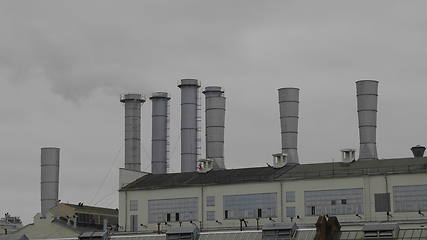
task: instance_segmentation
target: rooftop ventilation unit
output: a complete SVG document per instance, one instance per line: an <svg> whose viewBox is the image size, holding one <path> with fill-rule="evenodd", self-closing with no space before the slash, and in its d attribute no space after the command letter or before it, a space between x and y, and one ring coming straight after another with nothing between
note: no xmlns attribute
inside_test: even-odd
<svg viewBox="0 0 427 240"><path fill-rule="evenodd" d="M366 224L362 229L364 235L363 239L366 240L392 240L397 239L399 231L399 225L397 224Z"/></svg>
<svg viewBox="0 0 427 240"><path fill-rule="evenodd" d="M343 149L341 150L342 156L342 161L345 163L350 163L354 161L355 161L355 149Z"/></svg>
<svg viewBox="0 0 427 240"><path fill-rule="evenodd" d="M282 153L272 154L273 158L273 163L272 167L275 168L280 168L284 167L287 163L287 154Z"/></svg>
<svg viewBox="0 0 427 240"><path fill-rule="evenodd" d="M216 161L209 159L201 159L197 161L197 171L200 173L206 173L215 168L217 169L216 165Z"/></svg>
<svg viewBox="0 0 427 240"><path fill-rule="evenodd" d="M262 240L289 240L293 239L297 229L297 227L296 223L295 223L294 223L272 222L274 223L268 223L263 226L262 233Z"/></svg>
<svg viewBox="0 0 427 240"><path fill-rule="evenodd" d="M190 227L182 227L169 230L166 233L166 240L198 240L199 238L199 231L198 227L194 226Z"/></svg>
<svg viewBox="0 0 427 240"><path fill-rule="evenodd" d="M411 150L414 156L414 158L420 158L424 156L424 153L426 149L426 147L419 145L417 145L413 147L412 146Z"/></svg>
<svg viewBox="0 0 427 240"><path fill-rule="evenodd" d="M141 171L141 160L140 156L141 140L141 105L145 102L145 98L140 94L134 94L125 94L120 96L120 102L124 103L125 109L125 169L136 171Z"/></svg>

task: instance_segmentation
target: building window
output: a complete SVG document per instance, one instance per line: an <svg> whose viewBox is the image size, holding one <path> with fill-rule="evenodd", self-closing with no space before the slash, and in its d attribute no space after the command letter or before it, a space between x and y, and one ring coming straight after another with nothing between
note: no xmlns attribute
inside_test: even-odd
<svg viewBox="0 0 427 240"><path fill-rule="evenodd" d="M296 208L294 207L286 207L286 216L288 217L292 217L292 218L296 216Z"/></svg>
<svg viewBox="0 0 427 240"><path fill-rule="evenodd" d="M168 221L168 222L172 221L176 222L181 221L194 221L198 220L198 198L178 198L174 199L168 199L148 200L148 223L159 223ZM175 214L175 217L171 216L171 212ZM179 214L179 220L177 220L177 214Z"/></svg>
<svg viewBox="0 0 427 240"><path fill-rule="evenodd" d="M304 191L304 197L305 215L307 216L322 215L326 214L335 215L342 215L363 214L363 188L355 188L353 189L322 190L312 191Z"/></svg>
<svg viewBox="0 0 427 240"><path fill-rule="evenodd" d="M138 216L136 215L130 215L130 231L133 232L137 232L138 230Z"/></svg>
<svg viewBox="0 0 427 240"><path fill-rule="evenodd" d="M227 219L238 219L242 218L249 219L254 219L260 216L264 218L272 217L276 217L277 213L277 193L264 193L260 194L234 195L228 195L223 198L224 203L223 205L226 212L226 216L223 216Z"/></svg>
<svg viewBox="0 0 427 240"><path fill-rule="evenodd" d="M175 221L178 222L180 221L180 218L179 213L175 213Z"/></svg>
<svg viewBox="0 0 427 240"><path fill-rule="evenodd" d="M228 214L228 210L225 210L224 213L224 219L228 219L229 218Z"/></svg>
<svg viewBox="0 0 427 240"><path fill-rule="evenodd" d="M295 191L289 191L287 192L286 193L286 202L295 202Z"/></svg>
<svg viewBox="0 0 427 240"><path fill-rule="evenodd" d="M130 200L130 206L129 211L137 211L138 209L138 200Z"/></svg>
<svg viewBox="0 0 427 240"><path fill-rule="evenodd" d="M206 212L207 214L207 221L215 221L216 219L215 215L215 211L208 211Z"/></svg>
<svg viewBox="0 0 427 240"><path fill-rule="evenodd" d="M405 186L394 186L393 190L394 212L410 212L427 211L427 185L409 185Z"/></svg>
<svg viewBox="0 0 427 240"><path fill-rule="evenodd" d="M215 196L207 196L206 201L206 205L209 206L215 206Z"/></svg>
<svg viewBox="0 0 427 240"><path fill-rule="evenodd" d="M391 208L390 207L390 193L377 193L374 195L375 205L375 212L389 212Z"/></svg>

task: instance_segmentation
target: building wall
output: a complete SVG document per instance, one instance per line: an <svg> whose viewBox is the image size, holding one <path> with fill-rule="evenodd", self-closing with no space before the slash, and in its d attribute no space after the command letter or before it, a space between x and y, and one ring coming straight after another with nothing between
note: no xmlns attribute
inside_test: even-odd
<svg viewBox="0 0 427 240"><path fill-rule="evenodd" d="M126 224L126 232L131 230L130 224L131 220L131 215L138 215L138 231L143 231L149 229L157 230L157 224L152 224L148 223L148 200L170 199L181 198L197 197L199 199L198 210L199 215L202 211L200 198L201 199L202 189L198 187L190 187L186 188L164 189L155 190L137 191L119 192L119 226L124 227ZM138 206L136 211L130 211L130 200L138 200ZM160 226L162 230L167 229L172 226L165 225L163 222ZM128 209L124 211L120 209ZM199 216L199 220L200 222L201 216ZM178 224L176 223L172 223L168 225L174 224ZM145 226L140 226L141 223ZM128 214L124 214L125 211Z"/></svg>
<svg viewBox="0 0 427 240"><path fill-rule="evenodd" d="M276 220L280 220L281 212L282 211L280 201L281 201L280 196L281 196L280 191L280 182L276 182L272 183L259 183L239 184L216 186L203 187L204 197L204 209L205 209L203 218L204 220L204 227L209 228L233 227L240 226L240 221L235 219L229 219L231 220L224 219L224 214L223 197L226 195L241 195L245 194L268 193L277 193L277 215ZM214 221L207 221L206 211L215 211L216 215L216 219L221 222L221 224ZM209 196L215 196L215 206L206 206L206 198ZM245 219L248 221L248 225L256 226L256 219ZM260 225L269 220L261 219L259 222Z"/></svg>
<svg viewBox="0 0 427 240"><path fill-rule="evenodd" d="M303 223L315 223L318 216L306 216L304 202L304 191L331 190L348 189L363 188L363 212L356 217L356 214L336 215L341 223L350 222L381 221L422 221L427 222L427 211L424 217L417 212L395 213L393 203L393 186L412 185L427 184L427 173L415 173L413 174L373 175L369 176L338 178L303 180L298 180L278 182L218 185L199 187L137 191L128 191L126 200L126 192L120 192L120 213L119 226L125 226L127 216L127 232L129 228L130 215L138 215L139 224L143 224L147 227L140 227L138 231L157 229L157 224L148 224L148 200L159 199L171 199L176 198L199 197L199 202L198 207L199 221L203 219L202 223L198 222L194 224L200 225L201 223L205 229L210 229L232 227L239 227L241 222L237 219L224 219L223 196L228 195L253 194L260 193L277 193L277 215L273 220L286 222L295 221ZM390 201L391 207L390 216L385 212L375 212L375 193L390 193ZM286 217L286 207L295 207L296 210L295 215L300 216L294 218ZM138 200L138 211L129 212L129 200ZM295 192L295 202L286 202L286 192L291 192ZM207 220L207 211L215 211L215 219L221 223ZM206 206L208 196L215 196L215 206ZM178 222L173 222L166 225L161 223L161 229L164 230L172 226L179 226ZM246 219L249 226L255 227L257 223L256 219ZM261 227L265 222L271 221L267 218L261 218L258 223ZM185 225L189 223L181 223Z"/></svg>

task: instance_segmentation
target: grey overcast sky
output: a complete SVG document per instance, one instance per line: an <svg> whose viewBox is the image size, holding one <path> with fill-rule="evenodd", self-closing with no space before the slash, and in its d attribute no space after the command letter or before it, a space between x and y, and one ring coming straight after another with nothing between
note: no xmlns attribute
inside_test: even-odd
<svg viewBox="0 0 427 240"><path fill-rule="evenodd" d="M358 148L358 136L355 89L355 81L361 79L379 79L378 150L379 158L411 157L410 147L417 144L427 145L427 80L427 1L417 1L324 1L195 0L93 1L38 1L2 0L0 4L0 160L0 211L21 216L27 224L40 209L40 146L56 146L61 148L60 173L60 198L63 202L82 203L117 208L118 167L123 166L124 127L123 108L119 100L120 93L141 91L148 95L155 91L168 91L171 95L171 148L170 171L177 172L180 168L179 128L180 124L178 79L197 78L205 85L223 85L227 97L226 128L226 167L231 168L265 166L272 154L280 151L280 129L277 96L277 87L300 87L299 157L302 163L325 162L340 159L339 148ZM148 100L142 109L142 170L150 170L151 106Z"/></svg>

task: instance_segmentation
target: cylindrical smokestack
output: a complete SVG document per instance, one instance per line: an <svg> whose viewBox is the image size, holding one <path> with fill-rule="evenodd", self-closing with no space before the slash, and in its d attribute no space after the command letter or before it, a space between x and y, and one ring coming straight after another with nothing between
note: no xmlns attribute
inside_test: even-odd
<svg viewBox="0 0 427 240"><path fill-rule="evenodd" d="M206 106L205 111L206 138L206 158L215 161L215 168L221 169L225 169L224 156L224 139L225 117L225 105L226 99L223 94L224 92L221 87L214 86L210 86L205 88L203 92L205 95L205 102Z"/></svg>
<svg viewBox="0 0 427 240"><path fill-rule="evenodd" d="M137 171L141 171L140 146L141 148L141 105L145 102L145 98L140 94L125 94L121 96L120 101L124 103L125 107L125 169Z"/></svg>
<svg viewBox="0 0 427 240"><path fill-rule="evenodd" d="M181 90L181 172L191 172L196 171L197 160L198 140L198 124L197 120L198 112L198 106L199 92L200 82L195 79L182 79L178 86Z"/></svg>
<svg viewBox="0 0 427 240"><path fill-rule="evenodd" d="M154 92L150 98L152 102L152 156L151 165L153 174L162 174L167 173L168 147L168 120L169 122L168 113L169 115L168 106L168 102L170 98L166 92Z"/></svg>
<svg viewBox="0 0 427 240"><path fill-rule="evenodd" d="M412 146L411 150L414 156L414 158L422 158L424 155L424 153L426 149L426 147L419 145L417 145L413 147Z"/></svg>
<svg viewBox="0 0 427 240"><path fill-rule="evenodd" d="M357 106L359 125L360 146L359 153L359 160L367 160L378 159L377 155L376 138L377 116L377 109L378 87L378 81L372 80L361 80L356 82L357 98Z"/></svg>
<svg viewBox="0 0 427 240"><path fill-rule="evenodd" d="M278 91L280 112L281 130L282 153L287 154L287 163L299 164L297 148L298 127L299 99L299 88L279 88Z"/></svg>
<svg viewBox="0 0 427 240"><path fill-rule="evenodd" d="M59 169L60 149L53 147L48 147L44 148L41 148L41 213L42 217L46 217L49 210L54 207L58 204L59 180Z"/></svg>

